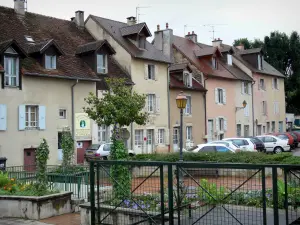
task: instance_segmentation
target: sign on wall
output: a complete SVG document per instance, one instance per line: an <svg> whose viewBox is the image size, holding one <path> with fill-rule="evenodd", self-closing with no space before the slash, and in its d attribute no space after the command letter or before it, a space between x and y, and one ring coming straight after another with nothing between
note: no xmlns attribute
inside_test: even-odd
<svg viewBox="0 0 300 225"><path fill-rule="evenodd" d="M91 139L91 124L90 119L86 113L76 113L75 116L75 135L76 139L82 139L86 140L87 139Z"/></svg>

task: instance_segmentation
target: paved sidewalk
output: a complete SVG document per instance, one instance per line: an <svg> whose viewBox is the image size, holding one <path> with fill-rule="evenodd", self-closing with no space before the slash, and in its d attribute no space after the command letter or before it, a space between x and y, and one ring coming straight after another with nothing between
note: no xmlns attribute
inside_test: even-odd
<svg viewBox="0 0 300 225"><path fill-rule="evenodd" d="M46 219L41 220L40 222L46 223L48 225L48 224L55 225L80 225L80 213L69 213L71 214L60 215L62 216L57 216Z"/></svg>
<svg viewBox="0 0 300 225"><path fill-rule="evenodd" d="M49 225L51 224L48 224L37 221L32 220L28 220L13 218L0 218L0 225ZM54 225L52 223L51 225Z"/></svg>

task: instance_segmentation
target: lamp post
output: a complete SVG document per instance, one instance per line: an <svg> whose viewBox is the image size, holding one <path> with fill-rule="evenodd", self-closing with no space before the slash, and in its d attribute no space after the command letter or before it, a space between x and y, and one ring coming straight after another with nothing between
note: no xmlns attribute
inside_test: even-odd
<svg viewBox="0 0 300 225"><path fill-rule="evenodd" d="M183 161L183 129L183 109L185 109L187 102L187 98L182 91L181 91L176 98L176 102L177 106L180 110L180 152L179 161Z"/></svg>

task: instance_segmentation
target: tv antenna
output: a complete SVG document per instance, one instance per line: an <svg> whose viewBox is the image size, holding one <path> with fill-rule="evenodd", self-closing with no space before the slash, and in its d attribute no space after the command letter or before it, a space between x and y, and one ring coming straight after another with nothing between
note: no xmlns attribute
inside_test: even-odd
<svg viewBox="0 0 300 225"><path fill-rule="evenodd" d="M215 35L216 29L215 31L215 26L219 26L228 25L226 24L206 24L202 26L209 27L212 29L208 32L211 32L213 36L212 37L213 41L215 39Z"/></svg>
<svg viewBox="0 0 300 225"><path fill-rule="evenodd" d="M144 15L146 14L141 14L139 13L141 8L150 8L150 6L139 6L139 4L136 8L136 15L137 23L139 23L139 17L140 15Z"/></svg>

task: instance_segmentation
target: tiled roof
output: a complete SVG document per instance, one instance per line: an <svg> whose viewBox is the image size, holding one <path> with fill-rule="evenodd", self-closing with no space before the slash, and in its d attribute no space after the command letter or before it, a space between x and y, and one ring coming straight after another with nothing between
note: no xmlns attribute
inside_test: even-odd
<svg viewBox="0 0 300 225"><path fill-rule="evenodd" d="M52 39L48 40L42 41L38 43L32 43L27 45L26 52L29 54L38 52L42 54L47 48L48 47L52 45L57 49L60 54L61 55L65 53L63 51L56 42Z"/></svg>
<svg viewBox="0 0 300 225"><path fill-rule="evenodd" d="M122 36L121 29L121 28L128 27L128 24L112 20L90 15L88 19L93 19L99 25L108 33L113 37L116 42L117 42L133 57L144 59L161 62L166 63L170 63L170 61L162 52L155 48L152 44L147 41L146 42L145 46L145 50L141 50L135 45L127 38Z"/></svg>
<svg viewBox="0 0 300 225"><path fill-rule="evenodd" d="M262 51L262 48L252 48L254 49L249 49L240 51L240 55L250 54L259 53Z"/></svg>
<svg viewBox="0 0 300 225"><path fill-rule="evenodd" d="M216 52L217 48L211 47L207 47L200 50L195 50L194 52L197 57L208 56L208 55L212 55Z"/></svg>
<svg viewBox="0 0 300 225"><path fill-rule="evenodd" d="M180 80L175 76L171 74L170 75L170 85L169 83L170 88L177 88L189 90L193 90L198 91L205 92L207 91L199 82L194 79L192 81L192 87L186 87L182 81L183 80Z"/></svg>
<svg viewBox="0 0 300 225"><path fill-rule="evenodd" d="M113 54L117 53L115 51L109 43L105 40L100 40L96 41L90 42L89 43L81 45L78 46L76 50L76 54L81 54L86 52L95 51L102 47L104 44L107 45L110 50L112 54Z"/></svg>
<svg viewBox="0 0 300 225"><path fill-rule="evenodd" d="M37 75L59 77L67 77L77 79L77 78L89 80L92 79L98 79L96 75L88 65L79 57L75 55L77 46L94 41L91 35L86 31L78 28L74 22L27 12L24 17L17 16L13 9L4 7L0 7L0 43L13 39L24 49L27 49L28 45L24 35L31 36L36 43L45 42L43 41L53 39L65 54L58 57L58 70L47 70L40 65L35 59L30 57L25 59L22 65L22 72L26 75Z"/></svg>
<svg viewBox="0 0 300 225"><path fill-rule="evenodd" d="M139 34L144 27L147 31L147 37L151 36L151 34L146 24L147 23L141 23L133 25L128 26L130 25L120 28L121 34L123 37L134 34Z"/></svg>
<svg viewBox="0 0 300 225"><path fill-rule="evenodd" d="M175 63L171 65L169 69L170 71L183 70L186 68L187 68L188 64L189 63Z"/></svg>

